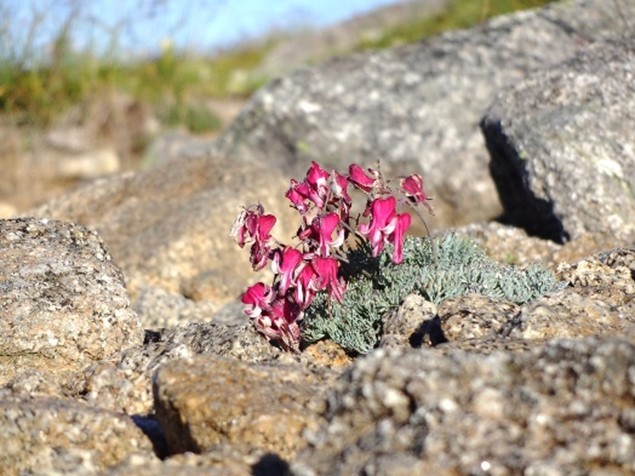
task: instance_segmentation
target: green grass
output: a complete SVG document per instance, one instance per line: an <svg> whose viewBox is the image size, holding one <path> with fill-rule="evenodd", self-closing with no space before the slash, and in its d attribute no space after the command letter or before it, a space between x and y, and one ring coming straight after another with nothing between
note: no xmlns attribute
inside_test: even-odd
<svg viewBox="0 0 635 476"><path fill-rule="evenodd" d="M357 46L357 50L372 49L381 49L418 41L424 38L452 30L471 27L498 15L505 14L520 10L542 6L552 2L555 0L451 0L446 8L441 12L433 16L423 16L406 23L387 29L371 39L362 39Z"/></svg>
<svg viewBox="0 0 635 476"><path fill-rule="evenodd" d="M111 90L120 90L139 100L153 105L157 111L160 119L168 125L183 124L194 132L204 132L218 129L221 125L220 120L211 110L202 106L201 98L245 98L265 83L267 78L257 77L253 72L273 43L269 41L253 46L237 48L212 58L207 58L174 51L166 47L158 57L130 63L97 57L89 53L80 54L67 49L56 54L48 66L24 67L25 62L18 63L0 58L0 112L14 124L46 127L71 106Z"/></svg>
<svg viewBox="0 0 635 476"><path fill-rule="evenodd" d="M72 50L70 18L60 29L54 40L50 60L46 65L34 65L27 46L22 53L5 55L0 51L0 120L8 120L13 124L46 127L70 107L113 90L123 91L135 98L154 106L160 119L167 125L183 124L194 132L214 131L222 125L213 112L202 106L205 98L247 97L267 82L268 78L259 76L255 72L267 54L276 43L275 37L226 50L212 57L195 56L166 47L158 57L130 63L117 59L117 55L99 57L90 52L77 52ZM416 19L411 22L386 30L377 38L360 42L356 49L383 48L413 41L448 30L472 26L492 16L516 10L546 4L548 0L453 0L445 11L432 18ZM1 37L3 44L10 44L11 38Z"/></svg>

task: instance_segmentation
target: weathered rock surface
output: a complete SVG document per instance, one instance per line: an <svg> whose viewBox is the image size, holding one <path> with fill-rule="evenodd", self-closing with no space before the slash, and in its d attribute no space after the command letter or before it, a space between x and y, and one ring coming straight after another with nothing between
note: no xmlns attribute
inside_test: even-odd
<svg viewBox="0 0 635 476"><path fill-rule="evenodd" d="M176 326L183 323L202 322L208 321L222 308L218 303L202 298L187 298L181 293L169 292L162 288L154 286L142 286L139 290L133 307L146 328L153 329L159 329Z"/></svg>
<svg viewBox="0 0 635 476"><path fill-rule="evenodd" d="M168 363L159 369L153 382L156 416L164 429L170 452L174 453L187 451L200 452L212 449L219 444L232 444L236 446L251 446L276 453L286 458L292 457L303 442L302 435L304 431L317 429L319 422L318 413L320 406L315 397L320 395L324 389L325 375L318 376L297 365L281 364L246 364L237 360L205 355L189 361L181 360Z"/></svg>
<svg viewBox="0 0 635 476"><path fill-rule="evenodd" d="M0 220L0 356L0 383L5 383L21 370L38 369L51 374L75 371L127 348L142 344L143 332L140 322L131 307L121 272L115 264L96 233L75 224L33 219Z"/></svg>
<svg viewBox="0 0 635 476"><path fill-rule="evenodd" d="M428 350L380 349L357 361L339 382L328 400L327 425L311 437L309 447L301 452L294 466L295 475L340 474L497 474L586 474L598 471L626 475L635 471L634 402L635 345L624 338L596 338L555 341L534 351L508 354L499 352L486 356L456 350L444 355Z"/></svg>
<svg viewBox="0 0 635 476"><path fill-rule="evenodd" d="M208 323L192 323L188 325L172 327L161 332L147 332L145 344L122 352L119 358L93 364L80 374L76 375L73 382L67 385L75 396L97 407L133 414L147 414L153 412L152 378L158 369L169 362L181 359L189 359L201 354L208 354L227 357L247 362L260 362L278 360L283 354L279 349L272 346L254 331L253 326L245 320L235 324L222 323L216 320Z"/></svg>
<svg viewBox="0 0 635 476"><path fill-rule="evenodd" d="M106 473L109 476L240 476L286 476L290 475L288 463L272 453L268 453L255 449L246 450L242 452L229 445L221 445L213 450L200 454L190 452L174 455L163 460L140 454L131 456L127 460Z"/></svg>
<svg viewBox="0 0 635 476"><path fill-rule="evenodd" d="M635 327L635 248L611 250L573 264L562 263L558 270L559 278L570 283L570 287L551 295L544 296L524 306L517 319L511 320L502 332L508 335L530 339L534 338L579 337L598 335L622 335L631 327Z"/></svg>
<svg viewBox="0 0 635 476"><path fill-rule="evenodd" d="M133 454L152 454L152 444L128 416L91 408L82 403L48 398L13 397L0 394L0 466L3 475L79 474L84 475L101 474L105 469L121 462Z"/></svg>
<svg viewBox="0 0 635 476"><path fill-rule="evenodd" d="M604 0L577 0L551 5L544 9L500 17L474 29L449 33L420 43L384 51L354 55L329 61L314 68L305 68L272 83L257 94L219 142L220 150L234 157L250 157L257 162L280 165L298 175L303 174L310 160L341 167L353 162L371 165L379 158L390 174L421 172L430 194L436 197L437 218L432 225L442 227L494 218L502 211L487 165L489 159L478 124L494 96L503 86L520 82L532 72L564 61L597 39L627 29L625 19L635 12L632 2L621 3L622 10L608 6Z"/></svg>
<svg viewBox="0 0 635 476"><path fill-rule="evenodd" d="M288 187L288 179L266 165L249 164L224 157L203 155L197 142L192 156L163 161L150 169L98 181L51 202L33 213L38 216L62 219L83 224L97 230L126 276L128 288L134 299L144 286L154 286L169 292L223 304L236 298L251 281L258 278L249 265L248 251L240 249L228 236L233 222L242 207L261 201L268 213L272 213L279 218L274 235L283 241L294 234L299 222L284 199L284 193Z"/></svg>
<svg viewBox="0 0 635 476"><path fill-rule="evenodd" d="M499 94L483 120L482 127L492 156L491 169L509 220L534 232L561 241L579 237L586 233L603 232L632 243L635 239L635 117L632 112L635 108L635 51L632 38L592 46L560 66L536 74Z"/></svg>

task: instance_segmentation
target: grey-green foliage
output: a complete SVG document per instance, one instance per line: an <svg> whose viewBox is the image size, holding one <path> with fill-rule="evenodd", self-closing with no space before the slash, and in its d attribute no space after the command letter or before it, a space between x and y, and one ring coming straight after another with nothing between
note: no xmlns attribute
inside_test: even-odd
<svg viewBox="0 0 635 476"><path fill-rule="evenodd" d="M386 312L399 306L407 294L416 293L437 304L448 298L473 293L522 304L548 292L564 287L549 270L536 266L530 266L524 269L500 263L490 259L479 246L469 239L451 233L435 241L436 257L429 239L409 237L404 241L403 262L399 265L392 264L392 247L387 247L379 257L372 259L366 247L349 253L349 263L342 270L349 283L342 304L331 299L324 293L320 293L309 308L303 321L303 338L307 343L328 337L350 351L358 353L366 353L374 347L382 333L382 318Z"/></svg>

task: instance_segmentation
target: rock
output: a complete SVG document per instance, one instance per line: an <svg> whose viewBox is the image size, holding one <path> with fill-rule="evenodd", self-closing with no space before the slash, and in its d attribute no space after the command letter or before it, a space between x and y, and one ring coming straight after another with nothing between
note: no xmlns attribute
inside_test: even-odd
<svg viewBox="0 0 635 476"><path fill-rule="evenodd" d="M538 263L549 266L554 266L554 256L562 250L563 246L548 240L528 235L524 229L495 222L480 222L453 229L458 234L467 235L486 251L488 255L499 262L521 266ZM594 248L591 252L586 252L580 257L587 256L593 251L600 251Z"/></svg>
<svg viewBox="0 0 635 476"><path fill-rule="evenodd" d="M61 374L79 370L96 361L107 358L121 350L141 344L143 340L143 330L137 317L131 308L121 272L112 261L99 236L94 232L76 224L34 219L0 220L0 353L3 357L0 367L0 383L5 383L22 370L39 370L52 374Z"/></svg>
<svg viewBox="0 0 635 476"><path fill-rule="evenodd" d="M152 286L143 286L139 291L134 307L140 319L147 329L158 329L172 327L185 323L210 321L215 314L219 310L220 306L214 302L200 298L195 300L186 298L182 293L171 293L161 288Z"/></svg>
<svg viewBox="0 0 635 476"><path fill-rule="evenodd" d="M221 446L203 454L187 453L174 455L163 460L144 455L134 455L108 472L107 476L153 476L157 475L168 476L217 476L278 475L285 476L289 475L288 464L272 453L265 453L261 450L251 449L246 452L237 451L236 448L226 445Z"/></svg>
<svg viewBox="0 0 635 476"><path fill-rule="evenodd" d="M75 376L71 386L74 396L83 400L93 406L120 412L145 415L153 412L153 401L151 381L158 368L172 361L182 359L189 359L201 354L208 354L238 359L249 363L272 361L282 358L282 352L256 333L251 324L245 320L237 325L214 321L209 323L193 323L162 330L161 332L147 331L144 345L123 351L118 358L96 363Z"/></svg>
<svg viewBox="0 0 635 476"><path fill-rule="evenodd" d="M424 324L435 319L438 310L434 304L420 296L415 294L410 294L405 297L402 303L396 311L388 313L383 320L383 334L377 346L382 347L407 346L420 347L426 333Z"/></svg>
<svg viewBox="0 0 635 476"><path fill-rule="evenodd" d="M564 262L573 263L596 253L624 246L624 241L608 234L604 231L596 233L586 233L563 244L559 244L547 239L531 236L522 228L495 222L480 222L453 229L458 234L465 234L487 251L487 255L500 262L520 266L526 266L532 264L541 264L555 271L558 265Z"/></svg>
<svg viewBox="0 0 635 476"><path fill-rule="evenodd" d="M249 263L248 250L239 248L228 234L240 208L261 201L266 211L279 217L273 234L282 241L288 241L299 225L299 217L287 205L284 194L289 185L288 180L269 166L246 163L220 156L197 155L201 151L197 142L193 156L162 161L153 168L96 181L48 204L33 212L37 216L70 220L97 229L126 276L128 288L134 300L145 286L152 286L173 294L194 294L198 299L211 301L219 305L235 300L246 286L258 279L268 279L270 274L253 272Z"/></svg>
<svg viewBox="0 0 635 476"><path fill-rule="evenodd" d="M588 259L572 264L562 263L558 270L559 278L570 283L570 288L540 298L524 306L517 319L509 320L503 334L526 339L547 339L559 337L581 337L597 335L622 335L631 327L635 328L635 257L635 248L630 249L618 249L602 253Z"/></svg>
<svg viewBox="0 0 635 476"><path fill-rule="evenodd" d="M253 76L276 77L285 74L303 65L316 63L341 52L347 52L359 49L360 45L380 38L383 32L398 28L413 21L421 21L434 18L448 8L449 0L410 0L380 7L333 26L311 31L292 32L288 37L277 38L276 43L266 55Z"/></svg>
<svg viewBox="0 0 635 476"><path fill-rule="evenodd" d="M426 190L436 198L437 218L431 222L437 228L491 219L502 211L487 165L489 159L478 125L493 97L503 86L519 82L536 70L562 62L597 39L627 28L617 8L608 8L604 0L577 0L497 18L472 29L448 33L417 44L334 59L316 67L302 69L275 81L257 93L227 132L219 138L218 148L223 153L268 164L280 164L297 176L303 175L310 159L340 169L353 162L371 165L379 158L388 175L421 172ZM628 16L633 4L622 6Z"/></svg>
<svg viewBox="0 0 635 476"><path fill-rule="evenodd" d="M158 164L167 160L173 160L186 157L192 157L208 155L210 150L210 141L208 138L195 136L183 130L178 129L164 132L156 136L148 145L144 154L144 162L146 166L153 166Z"/></svg>
<svg viewBox="0 0 635 476"><path fill-rule="evenodd" d="M624 338L594 338L554 341L530 352L482 355L455 350L443 355L433 350L413 349L380 349L357 361L338 382L328 398L327 423L311 437L308 447L301 451L292 466L295 475L340 474L584 474L599 470L619 474L630 474L635 471L634 413L632 403L635 393L632 376L635 371L635 345Z"/></svg>
<svg viewBox="0 0 635 476"><path fill-rule="evenodd" d="M102 474L105 469L121 462L131 455L152 453L152 446L147 438L128 416L91 408L81 403L50 398L14 397L0 396L0 466L4 475L41 474L80 474L85 475Z"/></svg>
<svg viewBox="0 0 635 476"><path fill-rule="evenodd" d="M303 443L302 435L305 430L317 429L319 421L317 414L319 406L310 402L325 389L323 378L318 378L302 366L276 363L248 365L237 360L207 356L202 356L195 359L175 361L160 367L153 382L156 416L164 430L171 453L188 451L199 452L210 450L221 444L231 444L235 446L251 446L276 453L285 458L290 458Z"/></svg>
<svg viewBox="0 0 635 476"><path fill-rule="evenodd" d="M69 179L73 180L94 178L119 172L121 168L121 161L115 150L106 148L105 149L93 150L82 154L72 155L66 155L63 157L56 157L54 168L56 177L62 179Z"/></svg>
<svg viewBox="0 0 635 476"><path fill-rule="evenodd" d="M585 234L603 232L630 243L635 239L635 121L632 114L635 103L635 53L631 39L603 43L590 47L562 65L534 74L498 95L482 121L482 126L492 158L491 170L509 221L526 228L532 232L562 242Z"/></svg>
<svg viewBox="0 0 635 476"><path fill-rule="evenodd" d="M498 334L508 322L515 318L520 312L520 307L514 303L492 299L484 296L472 294L446 300L441 303L438 310L438 315L443 338L451 342L486 337Z"/></svg>

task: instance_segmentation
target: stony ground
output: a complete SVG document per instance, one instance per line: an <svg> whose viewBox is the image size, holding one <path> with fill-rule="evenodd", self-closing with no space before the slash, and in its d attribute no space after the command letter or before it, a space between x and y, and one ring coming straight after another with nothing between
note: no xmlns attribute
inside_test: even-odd
<svg viewBox="0 0 635 476"><path fill-rule="evenodd" d="M259 93L219 140L169 133L156 139L154 164L140 170L100 178L11 219L0 220L0 437L2 474L148 475L152 474L319 475L483 474L504 475L635 474L635 236L631 221L635 209L633 91L634 54L619 15L612 17L601 0L578 0L498 19L481 28L446 35L421 44L331 61L287 76ZM294 354L285 353L258 336L246 318L237 297L255 279L245 254L226 236L241 205L260 201L280 218L277 236L290 238L297 224L282 196L290 174L319 158L332 165L353 161L371 165L379 151L387 159L387 172L421 172L430 193L438 196L436 232L452 225L457 233L475 238L493 259L521 266L538 263L551 268L563 288L521 305L470 293L434 304L413 293L382 319L383 335L376 348L365 356L351 355L327 339ZM426 151L434 159L435 171L427 174ZM635 2L623 2L623 8L635 14ZM445 95L442 85L450 85L454 95Z"/></svg>

